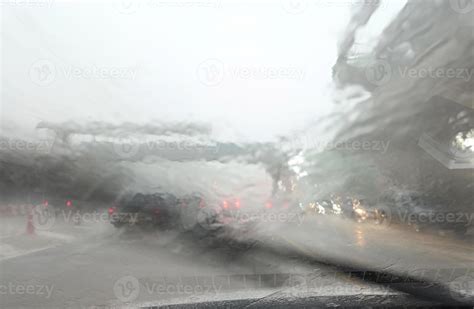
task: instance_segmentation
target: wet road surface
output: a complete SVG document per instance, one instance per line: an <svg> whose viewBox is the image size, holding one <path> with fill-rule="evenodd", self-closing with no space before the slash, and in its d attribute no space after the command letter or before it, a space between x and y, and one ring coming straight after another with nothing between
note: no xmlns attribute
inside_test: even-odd
<svg viewBox="0 0 474 309"><path fill-rule="evenodd" d="M329 219L318 220L307 220L301 225L287 225L273 228L271 236L257 234L253 236L261 241L257 246L249 250L236 250L223 246L206 246L191 237L185 237L174 232L151 233L121 232L106 224L65 227L59 223L47 234L7 236L1 240L3 246L9 240L12 247L19 242L18 237L27 238L31 242L56 234L74 234L41 250L31 250L0 261L0 275L2 290L0 305L5 308L111 308L131 304L135 306L197 301L211 297L263 297L283 289L290 290L304 283L298 274L312 274L312 279L319 283L307 293L324 295L339 294L395 294L399 292L383 286L364 282L356 278L343 278L334 276L334 269L324 263L350 263L361 270L388 270L398 273L423 269L474 269L473 247L469 241L455 241L448 237L417 234L403 229ZM443 272L437 278L448 283L454 278Z"/></svg>

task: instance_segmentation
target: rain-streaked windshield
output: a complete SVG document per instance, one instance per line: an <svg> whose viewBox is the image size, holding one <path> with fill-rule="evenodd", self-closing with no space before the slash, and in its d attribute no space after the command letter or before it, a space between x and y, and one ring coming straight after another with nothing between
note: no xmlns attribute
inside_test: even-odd
<svg viewBox="0 0 474 309"><path fill-rule="evenodd" d="M474 305L474 2L470 0L421 1L317 0L102 0L98 1L36 0L0 0L1 21L0 152L0 308L71 308L244 307L419 306Z"/></svg>

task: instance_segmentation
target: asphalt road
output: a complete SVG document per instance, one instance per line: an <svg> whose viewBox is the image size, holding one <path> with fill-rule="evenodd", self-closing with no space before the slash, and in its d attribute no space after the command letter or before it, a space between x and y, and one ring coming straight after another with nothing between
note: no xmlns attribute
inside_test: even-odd
<svg viewBox="0 0 474 309"><path fill-rule="evenodd" d="M234 250L222 245L208 246L191 237L185 237L174 232L159 233L119 232L104 222L74 226L58 224L44 234L39 230L36 236L24 235L5 236L0 242L14 247L27 239L30 244L51 236L66 235L52 245L14 255L0 261L0 308L112 308L130 305L134 307L161 304L198 301L211 298L264 297L282 290L301 293L303 285L308 285L306 274L311 276L313 285L305 291L314 295L355 294L380 294L387 295L399 293L396 289L365 282L357 278L336 276L333 268L324 263L348 263L361 270L374 269L387 270L398 273L423 269L437 270L437 279L448 284L461 274L444 271L474 269L473 245L468 241L455 241L448 237L417 234L403 229L350 222L337 219L315 219L306 221L301 225L289 225L275 226L261 234L257 233L253 236L262 241L259 246L247 251ZM474 281L469 281L467 286L469 290ZM434 275L431 270L425 276Z"/></svg>

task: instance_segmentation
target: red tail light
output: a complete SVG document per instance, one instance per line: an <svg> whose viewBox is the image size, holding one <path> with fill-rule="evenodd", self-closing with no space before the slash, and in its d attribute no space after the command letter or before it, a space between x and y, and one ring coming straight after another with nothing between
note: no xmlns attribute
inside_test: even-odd
<svg viewBox="0 0 474 309"><path fill-rule="evenodd" d="M271 202L267 202L265 205L265 206L267 209L271 209L273 206Z"/></svg>
<svg viewBox="0 0 474 309"><path fill-rule="evenodd" d="M236 200L235 203L235 207L236 209L240 209L241 205L240 204L240 200Z"/></svg>
<svg viewBox="0 0 474 309"><path fill-rule="evenodd" d="M68 200L66 202L66 206L68 207L72 207L72 201Z"/></svg>
<svg viewBox="0 0 474 309"><path fill-rule="evenodd" d="M116 209L115 207L109 207L108 210L108 212L110 215L114 213Z"/></svg>
<svg viewBox="0 0 474 309"><path fill-rule="evenodd" d="M227 201L223 201L223 207L224 209L228 209L228 205Z"/></svg>

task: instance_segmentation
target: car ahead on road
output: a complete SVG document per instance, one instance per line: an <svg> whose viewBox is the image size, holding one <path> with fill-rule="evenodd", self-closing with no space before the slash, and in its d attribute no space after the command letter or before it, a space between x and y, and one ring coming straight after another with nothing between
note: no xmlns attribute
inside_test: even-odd
<svg viewBox="0 0 474 309"><path fill-rule="evenodd" d="M363 199L352 199L352 218L358 222L368 222L372 223L379 224L383 223L389 216L384 208L385 207L378 207Z"/></svg>
<svg viewBox="0 0 474 309"><path fill-rule="evenodd" d="M253 230L255 222L244 220L232 214L225 205L209 205L201 195L194 193L178 198L171 194L160 193L154 194L143 194L139 193L128 199L121 201L118 206L111 206L108 211L110 222L117 228L139 229L147 231L162 230L175 230L192 237L197 241L202 242L209 246L225 246L235 249L247 249L254 245L255 241L249 236Z"/></svg>
<svg viewBox="0 0 474 309"><path fill-rule="evenodd" d="M204 198L198 194L191 194L178 198L171 194L165 193L146 194L138 193L131 198L125 198L116 205L109 208L108 211L110 220L113 225L118 228L125 227L138 227L152 229L175 229L184 232L195 232L204 229L206 233L216 230L222 214L206 204Z"/></svg>
<svg viewBox="0 0 474 309"><path fill-rule="evenodd" d="M304 208L304 210L305 214L310 215L341 215L342 213L342 209L341 205L331 200L321 200L323 201L309 202Z"/></svg>
<svg viewBox="0 0 474 309"><path fill-rule="evenodd" d="M182 232L193 232L204 229L207 233L218 229L226 224L230 217L228 212L223 208L218 205L214 206L208 205L203 197L195 193L178 198L171 194L165 193L145 194L139 193L134 195L132 199L125 199L120 202L118 206L110 207L108 211L110 220L113 225L117 227L131 226L155 228L177 229Z"/></svg>
<svg viewBox="0 0 474 309"><path fill-rule="evenodd" d="M367 199L361 198L333 196L329 199L325 199L318 201L308 203L304 208L304 212L306 215L319 216L340 216L340 217L356 221L358 223L365 223L382 224L385 220L389 219L389 215L384 207L377 207L374 203L370 203Z"/></svg>
<svg viewBox="0 0 474 309"><path fill-rule="evenodd" d="M246 220L247 216L239 216L241 207L241 203L240 199L230 198L219 202L213 203L206 201L204 197L198 193L193 193L179 198L179 212L178 227L181 233L190 233L194 238L211 246L215 245L220 246L224 245L236 249L245 249L250 247L255 244L249 236L255 223L250 220Z"/></svg>
<svg viewBox="0 0 474 309"><path fill-rule="evenodd" d="M165 193L147 194L137 193L130 199L125 199L120 202L119 205L109 208L109 215L111 223L117 228L126 227L131 228L133 227L147 229L170 229L175 228L179 218L178 201L174 195Z"/></svg>

